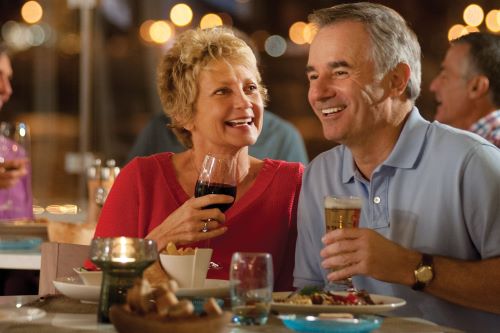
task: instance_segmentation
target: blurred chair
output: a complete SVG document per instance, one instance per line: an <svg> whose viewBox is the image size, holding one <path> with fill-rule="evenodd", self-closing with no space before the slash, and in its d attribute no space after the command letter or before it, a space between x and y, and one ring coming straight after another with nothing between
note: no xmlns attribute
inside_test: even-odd
<svg viewBox="0 0 500 333"><path fill-rule="evenodd" d="M73 271L73 267L80 267L88 256L90 246L86 245L46 242L41 244L41 262L39 286L39 290L38 294L41 296L49 294L54 294L59 293L55 288L52 281L60 277L64 277L77 276L77 273Z"/></svg>

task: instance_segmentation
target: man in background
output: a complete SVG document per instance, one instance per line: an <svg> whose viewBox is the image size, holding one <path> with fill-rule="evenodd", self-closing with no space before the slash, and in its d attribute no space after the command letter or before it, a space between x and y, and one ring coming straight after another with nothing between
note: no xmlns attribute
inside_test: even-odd
<svg viewBox="0 0 500 333"><path fill-rule="evenodd" d="M440 122L458 128L473 132L483 137L500 148L500 36L487 33L471 33L452 41L441 67L441 71L431 84L430 89L435 95L438 105L435 119Z"/></svg>

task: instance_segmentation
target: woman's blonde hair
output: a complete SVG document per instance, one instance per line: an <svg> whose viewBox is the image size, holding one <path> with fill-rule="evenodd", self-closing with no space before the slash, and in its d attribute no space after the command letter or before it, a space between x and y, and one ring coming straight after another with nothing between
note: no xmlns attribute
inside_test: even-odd
<svg viewBox="0 0 500 333"><path fill-rule="evenodd" d="M164 111L171 119L171 128L181 143L188 148L192 147L191 133L183 127L194 118L195 110L194 106L198 95L198 82L200 71L206 67L212 60L223 60L228 62L241 64L252 71L258 81L259 89L264 101L267 99L267 92L262 84L255 57L251 49L242 39L235 37L234 33L228 28L217 27L208 29L187 30L178 36L172 48L164 55L159 64L157 86Z"/></svg>

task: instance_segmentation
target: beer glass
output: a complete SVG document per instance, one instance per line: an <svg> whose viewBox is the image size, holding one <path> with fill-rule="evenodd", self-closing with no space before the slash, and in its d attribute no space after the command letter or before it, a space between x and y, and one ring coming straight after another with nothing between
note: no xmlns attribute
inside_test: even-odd
<svg viewBox="0 0 500 333"><path fill-rule="evenodd" d="M360 213L361 215L362 202L361 198L352 196L326 196L324 201L325 217L326 232L338 229L349 228L357 228L359 225ZM343 289L352 290L354 289L351 277L343 280L333 282L329 284L328 289Z"/></svg>

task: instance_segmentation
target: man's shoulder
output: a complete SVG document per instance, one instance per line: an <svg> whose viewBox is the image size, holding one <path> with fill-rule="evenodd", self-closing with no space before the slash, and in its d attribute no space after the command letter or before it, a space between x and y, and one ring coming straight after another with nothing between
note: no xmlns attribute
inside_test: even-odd
<svg viewBox="0 0 500 333"><path fill-rule="evenodd" d="M430 131L428 137L431 145L444 145L450 148L456 147L462 149L472 149L481 146L495 146L489 141L477 134L472 132L460 129L441 123L437 121L433 121L430 125Z"/></svg>

